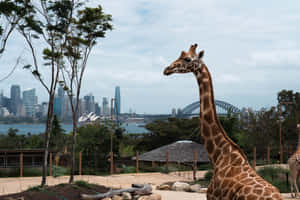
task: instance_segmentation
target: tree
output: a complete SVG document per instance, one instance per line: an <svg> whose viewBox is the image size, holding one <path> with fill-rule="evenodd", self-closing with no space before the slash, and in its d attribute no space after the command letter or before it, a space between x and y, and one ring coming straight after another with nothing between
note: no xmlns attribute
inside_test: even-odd
<svg viewBox="0 0 300 200"><path fill-rule="evenodd" d="M179 140L192 140L200 143L201 139L199 125L199 118L188 119L170 118L169 117L168 121L155 121L146 125L146 129L147 129L151 132L147 134L143 134L135 148L135 150L138 150L139 152L152 150L152 149L160 147L175 142Z"/></svg>
<svg viewBox="0 0 300 200"><path fill-rule="evenodd" d="M71 173L69 182L72 183L74 179L75 153L75 149L77 128L77 124L79 105L79 99L82 83L84 73L86 69L89 56L93 48L97 43L97 39L105 37L105 31L112 30L112 26L110 23L112 20L111 15L105 14L101 6L100 5L94 8L88 7L83 7L85 1L64 1L65 2L70 2L70 8L71 17L67 19L69 25L64 36L66 42L64 46L62 46L62 51L64 55L60 61L63 67L61 72L63 79L60 83L67 92L72 112L73 130L72 151Z"/></svg>
<svg viewBox="0 0 300 200"><path fill-rule="evenodd" d="M282 123L282 129L283 143L291 145L296 146L297 142L298 135L297 128L296 130L297 123L300 123L300 93L296 92L294 92L291 90L283 90L278 93L277 99L278 101L278 110L281 109L282 111L282 119L281 117ZM280 104L281 102L281 108L280 106L279 108Z"/></svg>
<svg viewBox="0 0 300 200"><path fill-rule="evenodd" d="M83 126L78 128L78 131L76 135L76 142L77 140L76 147L77 151L83 153L83 165L94 166L97 168L101 165L107 167L107 163L102 161L106 160L108 153L109 155L110 149L110 134L109 127L105 125L101 124L97 124L95 125L89 125ZM116 142L114 138L114 147ZM98 162L98 160L101 160L101 162Z"/></svg>
<svg viewBox="0 0 300 200"><path fill-rule="evenodd" d="M59 78L59 73L61 65L60 61L62 56L61 47L64 46L66 40L62 35L66 34L64 30L67 30L69 25L67 19L71 16L70 9L62 10L61 3L67 8L71 6L68 1L60 1L58 2L54 1L40 0L39 3L32 1L26 1L26 11L21 19L17 22L16 27L18 31L25 40L30 50L32 58L32 64L25 65L24 68L29 69L34 77L37 79L46 90L48 94L48 109L45 132L44 150L43 175L41 185L44 186L46 182L47 168L48 152L50 135L53 117L53 105L55 92ZM48 67L41 70L38 56L43 54L44 66ZM12 25L16 22L7 21ZM17 0L16 2L22 1L21 0Z"/></svg>
<svg viewBox="0 0 300 200"><path fill-rule="evenodd" d="M0 3L0 18L1 22L0 29L0 56L2 55L6 47L7 41L9 37L17 26L19 22L26 14L28 10L27 10L29 5L30 8L29 0L17 0L13 1L9 0L2 0Z"/></svg>
<svg viewBox="0 0 300 200"><path fill-rule="evenodd" d="M275 107L271 107L270 109L263 108L258 111L254 111L251 109L245 110L241 112L240 119L240 123L241 129L240 134L237 135L237 140L239 145L248 153L252 152L252 149L255 145L257 148L257 154L262 155L267 150L263 147L270 146L278 147L278 141L279 143L278 136L278 113ZM275 150L278 152L278 149Z"/></svg>
<svg viewBox="0 0 300 200"><path fill-rule="evenodd" d="M53 121L52 124L51 135L49 147L53 149L60 150L61 150L65 147L68 140L66 133L65 135L65 130L61 128L61 125L58 119L57 115L54 115Z"/></svg>

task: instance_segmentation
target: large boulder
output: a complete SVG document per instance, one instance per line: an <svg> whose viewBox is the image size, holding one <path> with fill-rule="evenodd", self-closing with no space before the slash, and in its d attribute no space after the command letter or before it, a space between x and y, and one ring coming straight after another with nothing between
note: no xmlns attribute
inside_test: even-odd
<svg viewBox="0 0 300 200"><path fill-rule="evenodd" d="M125 200L131 200L132 199L132 195L128 192L123 192L122 195L122 199Z"/></svg>
<svg viewBox="0 0 300 200"><path fill-rule="evenodd" d="M177 191L184 191L189 192L190 190L190 185L188 183L180 182L175 182L172 186L172 190Z"/></svg>
<svg viewBox="0 0 300 200"><path fill-rule="evenodd" d="M115 195L112 197L112 200L123 200L123 198L121 196Z"/></svg>
<svg viewBox="0 0 300 200"><path fill-rule="evenodd" d="M200 193L201 189L201 185L199 184L195 184L190 186L190 190L191 192L195 192Z"/></svg>
<svg viewBox="0 0 300 200"><path fill-rule="evenodd" d="M156 188L156 189L161 190L171 190L171 186L167 184L161 184L163 185L158 185Z"/></svg>

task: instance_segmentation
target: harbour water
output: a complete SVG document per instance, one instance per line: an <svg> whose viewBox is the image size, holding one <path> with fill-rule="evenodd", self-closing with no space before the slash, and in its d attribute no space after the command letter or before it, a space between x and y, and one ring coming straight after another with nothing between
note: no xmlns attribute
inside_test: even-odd
<svg viewBox="0 0 300 200"><path fill-rule="evenodd" d="M11 128L18 129L17 135L18 134L28 134L26 133L36 134L43 133L45 130L45 124L0 124L0 134L7 134L10 127ZM125 133L136 133L134 134L141 133L146 133L150 132L139 124L135 123L124 123L120 126L123 127L125 129ZM72 131L72 124L61 124L62 128L68 133Z"/></svg>

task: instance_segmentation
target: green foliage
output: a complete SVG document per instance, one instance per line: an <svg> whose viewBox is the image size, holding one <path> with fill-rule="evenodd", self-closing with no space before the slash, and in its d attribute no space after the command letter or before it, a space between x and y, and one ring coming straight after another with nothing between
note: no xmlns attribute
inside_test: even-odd
<svg viewBox="0 0 300 200"><path fill-rule="evenodd" d="M107 160L110 150L110 131L109 127L103 124L99 124L91 125L93 124L84 126L78 128L76 139L77 143L76 145L76 149L78 152L82 151L83 168L98 168L107 169L109 164L110 163L102 161ZM115 135L113 137L113 142L114 152L118 152L116 142L117 144L117 139ZM114 156L118 156L115 153Z"/></svg>
<svg viewBox="0 0 300 200"><path fill-rule="evenodd" d="M213 175L213 171L212 170L208 170L205 174L204 176L204 180L209 181L212 179Z"/></svg>
<svg viewBox="0 0 300 200"><path fill-rule="evenodd" d="M132 166L130 166L122 165L121 171L119 172L124 173L136 173L136 167Z"/></svg>
<svg viewBox="0 0 300 200"><path fill-rule="evenodd" d="M52 171L52 175L53 177L57 177L67 175L69 174L69 170L66 168L60 166L54 165L53 166Z"/></svg>
<svg viewBox="0 0 300 200"><path fill-rule="evenodd" d="M20 172L19 168L5 168L0 170L0 177L18 177L20 176ZM26 177L34 177L41 176L42 173L41 168L24 168L23 171L23 176Z"/></svg>
<svg viewBox="0 0 300 200"><path fill-rule="evenodd" d="M77 187L90 188L88 189L93 188L90 186L92 185L87 182L88 181L78 180L80 181L75 181L74 184L75 185L79 186Z"/></svg>
<svg viewBox="0 0 300 200"><path fill-rule="evenodd" d="M68 144L69 136L65 134L65 130L61 128L61 125L59 121L57 116L55 114L53 120L52 124L51 135L51 136L49 145L51 149L60 151L61 150Z"/></svg>
<svg viewBox="0 0 300 200"><path fill-rule="evenodd" d="M279 189L281 193L291 192L290 191L290 189L289 182L286 175L290 174L289 173L289 170L283 168L277 167L266 167L259 169L257 172L260 176L273 185Z"/></svg>
<svg viewBox="0 0 300 200"><path fill-rule="evenodd" d="M146 125L146 128L151 132L148 134L143 134L138 143L135 149L140 152L144 151L148 151L159 147L165 145L175 142L179 140L192 140L198 142L201 140L200 133L199 124L199 118L187 119L169 118L168 121L155 121L152 123Z"/></svg>

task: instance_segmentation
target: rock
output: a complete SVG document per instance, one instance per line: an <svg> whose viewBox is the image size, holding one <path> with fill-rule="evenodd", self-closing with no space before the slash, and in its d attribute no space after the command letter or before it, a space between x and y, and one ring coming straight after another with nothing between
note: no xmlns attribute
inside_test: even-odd
<svg viewBox="0 0 300 200"><path fill-rule="evenodd" d="M123 200L123 198L117 195L114 195L112 198L112 200Z"/></svg>
<svg viewBox="0 0 300 200"><path fill-rule="evenodd" d="M191 185L190 187L190 191L193 192L195 192L200 193L201 187L201 185L199 184L194 184L196 185Z"/></svg>
<svg viewBox="0 0 300 200"><path fill-rule="evenodd" d="M207 188L201 188L199 193L207 193Z"/></svg>
<svg viewBox="0 0 300 200"><path fill-rule="evenodd" d="M157 186L156 189L161 190L171 190L171 189L170 185L164 184Z"/></svg>
<svg viewBox="0 0 300 200"><path fill-rule="evenodd" d="M162 199L160 194L152 194L148 196L142 196L137 199L139 200L161 200Z"/></svg>
<svg viewBox="0 0 300 200"><path fill-rule="evenodd" d="M180 182L175 182L172 186L172 190L177 191L184 191L189 192L190 190L190 185L188 183Z"/></svg>
<svg viewBox="0 0 300 200"><path fill-rule="evenodd" d="M132 198L131 194L128 192L123 192L122 195L122 199L125 200L131 200Z"/></svg>

